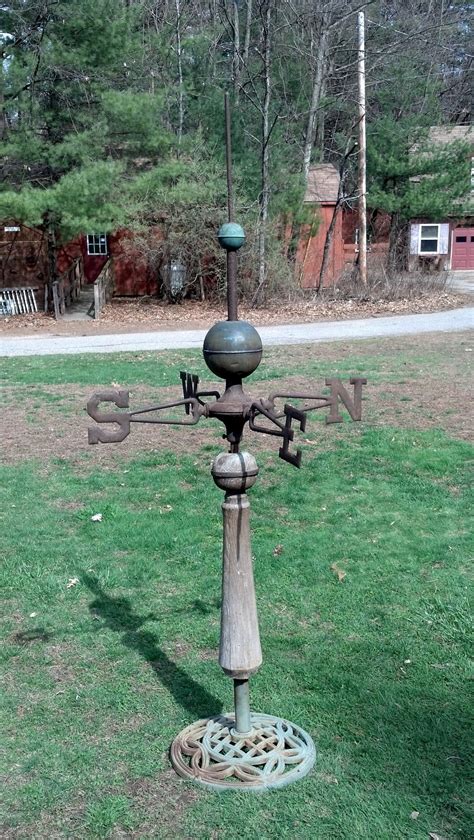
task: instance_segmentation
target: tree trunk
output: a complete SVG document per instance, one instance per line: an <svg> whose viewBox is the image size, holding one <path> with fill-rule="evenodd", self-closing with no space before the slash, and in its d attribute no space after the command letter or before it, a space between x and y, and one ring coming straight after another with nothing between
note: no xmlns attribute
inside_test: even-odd
<svg viewBox="0 0 474 840"><path fill-rule="evenodd" d="M232 0L233 12L233 85L235 101L238 105L239 97L241 70L240 39L239 7L237 0Z"/></svg>
<svg viewBox="0 0 474 840"><path fill-rule="evenodd" d="M47 279L48 301L52 300L52 291L53 283L58 280L57 261L57 244L56 221L52 212L48 211L44 214L43 226L46 232L47 248L47 266L48 274Z"/></svg>
<svg viewBox="0 0 474 840"><path fill-rule="evenodd" d="M316 65L313 81L312 93L306 129L305 141L303 157L303 174L305 187L307 185L312 152L315 140L317 114L321 99L324 84L328 39L328 22L327 11L323 15L321 23L321 33L319 38Z"/></svg>
<svg viewBox="0 0 474 840"><path fill-rule="evenodd" d="M401 217L399 213L396 212L392 214L391 221L389 239L389 249L387 257L387 270L390 275L406 269L407 257L407 224Z"/></svg>
<svg viewBox="0 0 474 840"><path fill-rule="evenodd" d="M248 67L248 63L250 44L251 31L252 15L252 0L247 0L247 9L245 30L243 54L242 58L244 67Z"/></svg>
<svg viewBox="0 0 474 840"><path fill-rule="evenodd" d="M4 89L3 68L3 64L5 59L5 55L3 50L0 55L0 141L3 140L6 133L6 117L4 103Z"/></svg>
<svg viewBox="0 0 474 840"><path fill-rule="evenodd" d="M348 160L354 149L352 137L349 137L346 143L344 154L339 167L339 183L337 196L333 214L326 235L320 272L316 291L318 295L322 286L323 286L329 260L329 255L332 242L338 214L344 197L344 191L347 172L347 166Z"/></svg>
<svg viewBox="0 0 474 840"><path fill-rule="evenodd" d="M316 119L315 136L315 140L313 148L316 152L316 156L319 160L324 161L325 133L325 108L320 108ZM321 91L320 102L325 99L327 83L327 77L324 77L322 82Z"/></svg>
<svg viewBox="0 0 474 840"><path fill-rule="evenodd" d="M334 234L337 218L340 208L340 204L336 203L326 235L323 251L323 254L320 272L316 289L316 294L319 294L322 287L323 286L329 260L329 256Z"/></svg>

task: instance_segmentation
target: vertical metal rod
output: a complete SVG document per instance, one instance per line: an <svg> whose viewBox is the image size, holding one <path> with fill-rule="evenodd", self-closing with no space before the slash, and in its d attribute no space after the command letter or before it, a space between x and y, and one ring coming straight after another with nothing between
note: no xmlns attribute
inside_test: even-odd
<svg viewBox="0 0 474 840"><path fill-rule="evenodd" d="M365 21L364 12L359 12L358 17L358 90L359 130L359 146L358 197L359 209L359 274L361 282L365 285L367 284L367 221L366 198L366 108L365 85Z"/></svg>
<svg viewBox="0 0 474 840"><path fill-rule="evenodd" d="M230 321L238 321L237 304L237 253L234 251L227 251L227 297L228 319Z"/></svg>
<svg viewBox="0 0 474 840"><path fill-rule="evenodd" d="M226 159L227 181L227 193L228 223L234 222L233 184L232 181L232 156L231 133L231 119L230 110L229 95L226 91L225 96L225 115L226 137ZM238 320L237 307L237 253L234 251L227 251L227 297L228 319L230 321Z"/></svg>
<svg viewBox="0 0 474 840"><path fill-rule="evenodd" d="M227 181L227 195L228 217L228 222L234 222L234 216L233 194L232 171L232 152L231 129L231 120L229 95L226 91L225 96L225 116L226 138L226 159Z"/></svg>
<svg viewBox="0 0 474 840"><path fill-rule="evenodd" d="M235 715L235 729L237 733L245 734L251 731L250 705L249 694L249 680L244 680L234 679L234 693Z"/></svg>

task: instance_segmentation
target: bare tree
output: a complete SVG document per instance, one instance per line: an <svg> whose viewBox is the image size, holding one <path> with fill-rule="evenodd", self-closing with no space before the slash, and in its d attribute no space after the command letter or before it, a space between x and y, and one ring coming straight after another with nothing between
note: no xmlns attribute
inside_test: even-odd
<svg viewBox="0 0 474 840"><path fill-rule="evenodd" d="M316 122L321 100L327 69L327 57L329 41L329 10L326 6L322 12L318 35L311 34L310 50L314 55L314 41L317 41L315 70L313 76L311 99L308 114L303 155L303 177L305 186L308 181L308 176L316 133Z"/></svg>

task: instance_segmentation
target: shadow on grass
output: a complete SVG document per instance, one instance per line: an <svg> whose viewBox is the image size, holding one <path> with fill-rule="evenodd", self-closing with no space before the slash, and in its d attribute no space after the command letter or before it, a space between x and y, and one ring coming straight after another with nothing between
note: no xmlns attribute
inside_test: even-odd
<svg viewBox="0 0 474 840"><path fill-rule="evenodd" d="M42 627L38 627L27 631L17 632L12 638L13 642L19 645L26 645L36 641L47 642L51 639L52 635Z"/></svg>
<svg viewBox="0 0 474 840"><path fill-rule="evenodd" d="M221 600L216 598L209 601L209 603L204 603L201 599L197 599L192 602L190 609L202 615L208 615L220 609L221 605Z"/></svg>
<svg viewBox="0 0 474 840"><path fill-rule="evenodd" d="M95 577L84 572L80 578L96 598L89 606L89 610L95 615L99 615L104 619L106 627L122 634L122 642L125 647L138 652L151 667L160 681L170 692L178 704L189 711L193 716L200 717L210 716L219 713L222 709L222 703L194 680L183 670L173 662L159 646L157 638L153 633L140 629L145 622L152 619L157 621L157 616L151 613L144 616L135 615L130 599L120 597L112 597L106 594Z"/></svg>

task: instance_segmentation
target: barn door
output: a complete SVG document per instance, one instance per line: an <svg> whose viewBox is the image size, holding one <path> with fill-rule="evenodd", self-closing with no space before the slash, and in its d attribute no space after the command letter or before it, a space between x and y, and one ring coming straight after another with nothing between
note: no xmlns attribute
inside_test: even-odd
<svg viewBox="0 0 474 840"><path fill-rule="evenodd" d="M474 227L467 227L463 228L455 228L453 231L452 247L451 266L451 270L474 270Z"/></svg>

